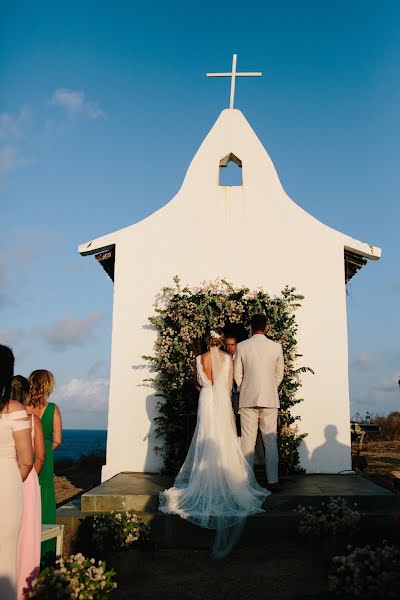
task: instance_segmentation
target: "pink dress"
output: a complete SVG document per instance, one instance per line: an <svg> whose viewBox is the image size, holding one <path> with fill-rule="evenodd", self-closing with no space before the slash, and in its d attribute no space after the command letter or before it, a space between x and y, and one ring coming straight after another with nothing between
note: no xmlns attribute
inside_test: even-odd
<svg viewBox="0 0 400 600"><path fill-rule="evenodd" d="M24 589L28 591L32 579L36 577L40 570L41 523L41 497L38 476L34 467L23 484L23 512L20 531L18 540L17 553L18 600L25 599ZM32 415L32 443L35 435L34 428L34 415Z"/></svg>

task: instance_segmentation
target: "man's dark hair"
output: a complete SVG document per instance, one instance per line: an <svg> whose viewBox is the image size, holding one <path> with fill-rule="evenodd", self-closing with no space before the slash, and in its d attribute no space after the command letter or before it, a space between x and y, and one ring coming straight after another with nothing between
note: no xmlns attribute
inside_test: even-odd
<svg viewBox="0 0 400 600"><path fill-rule="evenodd" d="M251 328L253 332L258 331L264 331L266 327L267 320L265 315L263 314L253 314L251 318L250 325L251 323Z"/></svg>
<svg viewBox="0 0 400 600"><path fill-rule="evenodd" d="M231 339L235 339L236 342L237 340L237 335L232 331L226 331L224 335L225 339L229 338Z"/></svg>

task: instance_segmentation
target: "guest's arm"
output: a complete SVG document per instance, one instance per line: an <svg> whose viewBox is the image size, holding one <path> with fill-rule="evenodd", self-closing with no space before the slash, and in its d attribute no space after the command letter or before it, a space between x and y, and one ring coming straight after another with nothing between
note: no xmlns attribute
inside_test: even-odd
<svg viewBox="0 0 400 600"><path fill-rule="evenodd" d="M53 429L52 433L53 437L52 448L54 450L61 445L62 441L62 420L60 411L58 406L56 406L55 409L53 421Z"/></svg>
<svg viewBox="0 0 400 600"><path fill-rule="evenodd" d="M234 357L234 368L233 373L236 384L240 387L243 377L243 366L241 354L240 350L240 346L238 346Z"/></svg>
<svg viewBox="0 0 400 600"><path fill-rule="evenodd" d="M31 434L30 428L28 429L19 430L13 432L14 442L15 442L18 465L21 475L22 481L25 481L33 467L33 452Z"/></svg>
<svg viewBox="0 0 400 600"><path fill-rule="evenodd" d="M278 355L275 367L275 373L276 385L278 388L283 379L284 373L284 361L282 345L280 344L279 343L279 348Z"/></svg>
<svg viewBox="0 0 400 600"><path fill-rule="evenodd" d="M9 408L10 413L20 411L24 411L26 416L12 420L12 432L14 440L19 470L20 470L22 480L25 481L29 474L33 466L33 453L31 433L31 427L23 405L16 401L10 401Z"/></svg>
<svg viewBox="0 0 400 600"><path fill-rule="evenodd" d="M34 467L38 475L42 469L45 459L45 446L43 428L40 418L35 415L34 416Z"/></svg>

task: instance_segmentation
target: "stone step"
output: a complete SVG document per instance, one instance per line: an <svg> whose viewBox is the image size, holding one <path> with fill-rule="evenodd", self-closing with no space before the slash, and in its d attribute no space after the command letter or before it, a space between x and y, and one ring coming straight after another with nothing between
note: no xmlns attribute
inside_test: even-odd
<svg viewBox="0 0 400 600"><path fill-rule="evenodd" d="M400 519L399 497L384 488L376 485L364 477L355 475L297 475L284 479L282 491L267 498L264 506L265 512L247 519L242 536L242 542L260 545L279 539L297 536L298 516L294 511L299 505L317 505L328 500L332 497L344 497L351 503L356 502L361 513L361 531L368 540L371 535L391 537L392 530L399 529ZM147 523L151 525L153 542L162 547L188 547L195 548L210 547L214 538L214 531L202 529L176 516L163 514L158 511L158 493L172 485L172 478L154 474L132 473L121 473L57 510L57 522L65 525L66 537L72 540L77 539L80 524L86 516L100 512L134 510ZM74 550L81 551L77 545ZM264 483L260 477L260 484Z"/></svg>
<svg viewBox="0 0 400 600"><path fill-rule="evenodd" d="M327 501L331 497L343 497L351 503L356 502L360 510L367 511L373 511L382 509L393 510L398 502L397 496L388 490L376 485L364 477L356 475L297 475L283 480L282 492L272 494L265 502L264 509L268 511L289 511L295 509L299 505L317 505ZM159 492L171 486L173 482L172 478L156 474L136 473L121 473L82 495L81 500L81 510L85 512L100 512L132 510L139 512L157 512L159 500ZM260 481L261 485L266 482Z"/></svg>
<svg viewBox="0 0 400 600"><path fill-rule="evenodd" d="M171 486L173 479L169 477L156 474L136 473L121 473L117 475L82 495L81 500L81 510L87 512L102 512L132 510L139 512L149 512L156 511L158 507L158 500L159 492Z"/></svg>
<svg viewBox="0 0 400 600"><path fill-rule="evenodd" d="M147 524L151 526L151 539L158 547L173 547L206 548L211 547L215 535L214 531L201 528L174 515L166 515L158 512L137 512L138 516ZM245 521L241 537L241 544L267 545L281 538L288 539L298 536L297 529L300 517L292 510L271 511L250 517ZM396 512L383 509L362 513L360 525L361 535L368 541L374 539L391 538L395 530L399 531L399 524ZM57 510L57 523L64 524L67 537L71 540L78 539L80 524L85 517L95 513L81 511L77 503L70 503ZM82 551L78 544L73 551ZM347 543L353 543L350 536Z"/></svg>

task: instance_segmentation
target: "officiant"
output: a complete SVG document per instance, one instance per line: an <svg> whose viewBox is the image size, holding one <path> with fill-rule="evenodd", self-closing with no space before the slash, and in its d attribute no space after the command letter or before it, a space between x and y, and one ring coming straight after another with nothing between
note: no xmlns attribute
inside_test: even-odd
<svg viewBox="0 0 400 600"><path fill-rule="evenodd" d="M239 409L239 388L234 380L233 383L231 394L232 405L236 420L237 434L239 438L241 435L241 431ZM237 338L230 333L225 335L225 341L224 343L226 352L232 357L232 360L234 360L234 356L236 352L237 346Z"/></svg>

